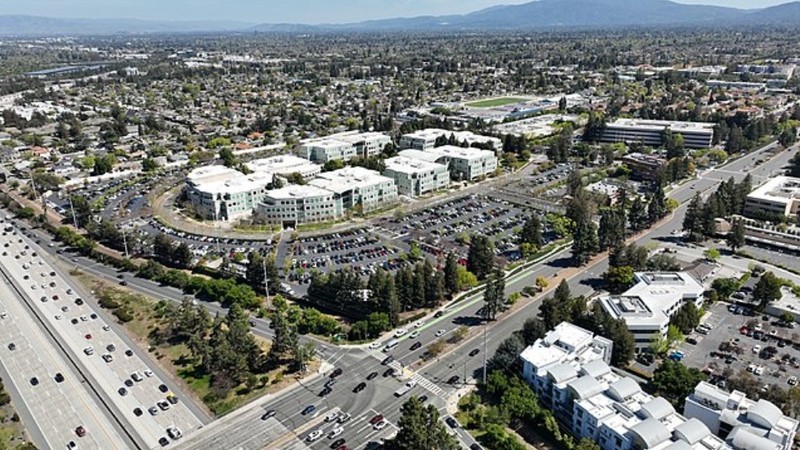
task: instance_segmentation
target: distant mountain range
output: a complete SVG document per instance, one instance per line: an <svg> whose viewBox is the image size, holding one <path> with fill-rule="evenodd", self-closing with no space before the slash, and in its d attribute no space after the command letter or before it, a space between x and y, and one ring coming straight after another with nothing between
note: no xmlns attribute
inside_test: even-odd
<svg viewBox="0 0 800 450"><path fill-rule="evenodd" d="M800 26L800 1L761 9L746 10L734 8L702 5L685 5L666 0L539 0L523 4L496 6L463 15L428 16L365 21L356 23L311 25L299 24L264 24L256 25L240 22L201 21L196 22L176 21L153 21L122 19L61 19L31 16L0 16L0 35L6 36L118 34L212 32L281 32L300 33L358 31L468 31L491 30L527 30L601 28L640 26L724 26L777 24Z"/></svg>

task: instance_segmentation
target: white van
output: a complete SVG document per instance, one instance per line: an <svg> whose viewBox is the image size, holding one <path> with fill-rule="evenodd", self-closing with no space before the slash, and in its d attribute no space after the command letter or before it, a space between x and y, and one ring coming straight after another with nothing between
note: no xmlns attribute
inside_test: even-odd
<svg viewBox="0 0 800 450"><path fill-rule="evenodd" d="M388 342L386 346L384 347L383 352L388 352L399 345L399 341L397 339L393 339Z"/></svg>

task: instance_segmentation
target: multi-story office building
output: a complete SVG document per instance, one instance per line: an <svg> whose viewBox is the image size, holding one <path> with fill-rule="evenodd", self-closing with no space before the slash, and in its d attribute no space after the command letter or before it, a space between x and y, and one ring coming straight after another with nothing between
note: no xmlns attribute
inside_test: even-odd
<svg viewBox="0 0 800 450"><path fill-rule="evenodd" d="M384 161L386 168L382 174L393 179L400 195L402 195L413 198L445 188L449 185L450 177L447 166L442 164L399 156L389 158Z"/></svg>
<svg viewBox="0 0 800 450"><path fill-rule="evenodd" d="M764 184L753 191L747 196L745 206L745 214L752 217L787 216L796 216L800 210L800 178L784 176L779 176L769 180Z"/></svg>
<svg viewBox="0 0 800 450"><path fill-rule="evenodd" d="M455 131L431 128L406 134L401 137L400 144L400 149L415 149L425 151L435 148L437 139L443 137L449 140L452 137L454 141L460 144L466 143L468 147L478 144L491 147L495 150L502 150L502 142L499 138L483 136L467 131Z"/></svg>
<svg viewBox="0 0 800 450"><path fill-rule="evenodd" d="M247 163L247 167L253 172L268 173L285 178L297 173L305 180L309 180L321 173L322 167L319 165L311 163L306 159L291 155L281 155L268 158L254 160Z"/></svg>
<svg viewBox="0 0 800 450"><path fill-rule="evenodd" d="M444 145L423 151L412 149L400 151L398 155L416 159L439 163L447 166L453 180L473 180L493 174L497 168L498 163L496 155L493 151Z"/></svg>
<svg viewBox="0 0 800 450"><path fill-rule="evenodd" d="M331 191L314 186L304 185L291 185L280 189L268 191L262 202L257 205L255 213L257 219L266 223L277 224L285 228L295 228L298 224L328 222L342 217L344 212L341 196Z"/></svg>
<svg viewBox="0 0 800 450"><path fill-rule="evenodd" d="M347 162L358 155L355 147L350 143L334 139L327 138L322 140L317 140L306 143L301 146L301 152L305 158L316 163L323 164L329 161L339 160Z"/></svg>
<svg viewBox="0 0 800 450"><path fill-rule="evenodd" d="M354 147L358 156L366 157L379 156L388 145L392 143L391 138L384 134L376 132L365 132L363 133L350 132L334 135L333 138L349 143Z"/></svg>
<svg viewBox="0 0 800 450"><path fill-rule="evenodd" d="M341 198L343 208L347 210L358 207L364 213L384 208L396 202L398 198L398 190L393 178L384 176L377 172L360 167L349 167L338 170L322 173L308 184L333 192Z"/></svg>
<svg viewBox="0 0 800 450"><path fill-rule="evenodd" d="M247 175L235 170L222 166L208 166L196 169L187 176L186 183L186 194L196 214L206 220L234 220L249 215L253 209L264 197L267 191L267 187L272 181L272 175L267 173L255 173Z"/></svg>
<svg viewBox="0 0 800 450"><path fill-rule="evenodd" d="M594 441L604 450L731 450L722 439L717 437L699 420L686 418L677 413L667 400L644 393L636 380L616 374L608 364L612 349L611 342L604 338L593 336L591 332L567 323L562 323L520 354L523 364L523 376L532 386L538 395L542 406L552 409L555 419L578 440L584 438Z"/></svg>
<svg viewBox="0 0 800 450"><path fill-rule="evenodd" d="M622 160L631 170L631 179L642 181L654 181L658 179L658 175L666 165L667 161L663 158L657 156L640 153L631 153L624 156Z"/></svg>
<svg viewBox="0 0 800 450"><path fill-rule="evenodd" d="M691 302L699 307L702 303L704 287L700 282L687 272L663 272L659 273L635 273L636 284L622 295L601 296L598 300L606 312L614 319L623 319L634 336L637 351L648 348L656 336L665 336L672 316L686 303Z"/></svg>
<svg viewBox="0 0 800 450"><path fill-rule="evenodd" d="M734 449L751 450L792 450L798 427L798 420L783 414L780 408L768 401L763 399L756 401L747 398L745 394L739 391L728 392L706 382L700 382L692 393L686 397L684 409L685 416L701 422L713 433L730 444Z"/></svg>
<svg viewBox="0 0 800 450"><path fill-rule="evenodd" d="M715 124L710 123L630 119L617 119L614 123L607 124L601 139L604 142L614 143L621 142L627 143L638 142L651 147L657 147L662 146L664 130L670 130L675 135L681 135L684 140L684 147L692 149L707 148L711 147L713 138Z"/></svg>

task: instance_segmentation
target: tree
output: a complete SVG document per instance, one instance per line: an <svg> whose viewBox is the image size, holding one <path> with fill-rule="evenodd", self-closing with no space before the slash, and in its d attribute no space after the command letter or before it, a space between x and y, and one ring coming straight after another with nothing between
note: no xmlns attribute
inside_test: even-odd
<svg viewBox="0 0 800 450"><path fill-rule="evenodd" d="M524 322L521 334L524 342L526 346L534 345L535 341L543 337L546 333L548 331L544 323L541 319L535 317L531 317Z"/></svg>
<svg viewBox="0 0 800 450"><path fill-rule="evenodd" d="M666 202L666 196L661 183L656 183L652 198L648 206L648 216L650 223L654 223L667 215L669 211Z"/></svg>
<svg viewBox="0 0 800 450"><path fill-rule="evenodd" d="M632 201L628 217L631 229L638 231L645 229L648 225L649 217L646 204L639 195L636 195Z"/></svg>
<svg viewBox="0 0 800 450"><path fill-rule="evenodd" d="M600 249L606 249L610 247L615 247L620 245L624 242L625 236L625 215L616 209L610 208L606 208L601 211L601 216L598 229L598 240Z"/></svg>
<svg viewBox="0 0 800 450"><path fill-rule="evenodd" d="M691 393L699 382L706 380L706 376L699 370L695 368L690 368L678 362L669 359L665 359L654 372L651 382L652 386L668 399L670 400L677 410L682 410L684 401L687 395Z"/></svg>
<svg viewBox="0 0 800 450"><path fill-rule="evenodd" d="M494 265L494 255L491 242L487 236L483 235L475 235L471 237L467 260L467 270L475 275L479 280L483 280L489 275Z"/></svg>
<svg viewBox="0 0 800 450"><path fill-rule="evenodd" d="M191 250L185 242L181 242L175 249L173 256L173 260L174 264L178 267L184 268L188 268L191 264L192 258L193 256Z"/></svg>
<svg viewBox="0 0 800 450"><path fill-rule="evenodd" d="M615 293L621 293L633 285L634 279L634 268L629 266L620 266L618 267L611 267L605 272L604 279L610 292Z"/></svg>
<svg viewBox="0 0 800 450"><path fill-rule="evenodd" d="M541 221L537 215L533 214L527 219L522 228L519 235L519 239L520 243L525 243L534 245L537 249L541 247L543 242L542 237L542 226Z"/></svg>
<svg viewBox="0 0 800 450"><path fill-rule="evenodd" d="M500 368L510 373L518 373L520 368L519 360L519 356L526 347L524 340L518 333L514 333L499 345L495 353L489 361L490 366Z"/></svg>
<svg viewBox="0 0 800 450"><path fill-rule="evenodd" d="M713 247L704 251L704 256L707 260L716 262L721 256L720 251Z"/></svg>
<svg viewBox="0 0 800 450"><path fill-rule="evenodd" d="M726 240L732 252L737 252L735 251L745 245L746 241L745 232L745 228L744 223L742 219L735 219L732 224L732 227L726 238Z"/></svg>
<svg viewBox="0 0 800 450"><path fill-rule="evenodd" d="M146 172L152 172L156 171L159 167L158 163L155 159L151 158L147 158L142 161L142 170Z"/></svg>
<svg viewBox="0 0 800 450"><path fill-rule="evenodd" d="M162 264L171 264L172 260L171 256L174 249L174 242L169 236L163 233L159 233L154 237L153 244L153 254Z"/></svg>
<svg viewBox="0 0 800 450"><path fill-rule="evenodd" d="M677 326L670 324L667 331L667 340L670 345L673 345L682 341L685 337L681 330Z"/></svg>
<svg viewBox="0 0 800 450"><path fill-rule="evenodd" d="M84 228L92 221L93 213L91 205L84 195L73 195L70 197L71 203L70 208L72 209L71 213L74 214L74 219L79 228Z"/></svg>
<svg viewBox="0 0 800 450"><path fill-rule="evenodd" d="M505 299L505 282L504 275L501 269L496 268L485 286L484 297L483 317L487 320L495 320L496 316L500 309Z"/></svg>
<svg viewBox="0 0 800 450"><path fill-rule="evenodd" d="M675 326L682 334L688 334L698 326L700 322L700 312L693 302L687 302L674 314L669 323Z"/></svg>
<svg viewBox="0 0 800 450"><path fill-rule="evenodd" d="M458 267L459 269L458 259L455 253L451 252L447 256L444 269L444 284L445 292L451 297L460 291L458 276Z"/></svg>
<svg viewBox="0 0 800 450"><path fill-rule="evenodd" d="M418 397L413 396L401 406L401 416L398 422L398 433L394 438L386 442L384 446L387 450L417 450L421 449L432 450L458 450L460 447L457 441L449 434L440 420L438 410L432 405L425 405Z"/></svg>
<svg viewBox="0 0 800 450"><path fill-rule="evenodd" d="M682 228L688 234L689 240L698 240L703 234L703 224L699 217L703 209L703 204L699 193L696 193L688 205L686 214L683 221Z"/></svg>
<svg viewBox="0 0 800 450"><path fill-rule="evenodd" d="M759 303L758 310L763 311L769 303L781 298L781 287L783 284L783 280L776 276L770 271L761 276L759 280L756 284L752 293L753 299Z"/></svg>
<svg viewBox="0 0 800 450"><path fill-rule="evenodd" d="M577 264L582 265L586 264L600 249L597 231L597 226L588 217L586 219L576 224L576 228L573 234L573 240L572 251L573 257Z"/></svg>

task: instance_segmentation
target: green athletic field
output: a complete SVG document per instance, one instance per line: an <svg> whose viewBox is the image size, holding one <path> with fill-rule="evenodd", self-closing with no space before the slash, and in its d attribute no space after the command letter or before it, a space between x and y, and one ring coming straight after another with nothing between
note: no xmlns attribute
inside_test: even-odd
<svg viewBox="0 0 800 450"><path fill-rule="evenodd" d="M502 97L500 98L496 98L467 103L466 106L476 108L487 108L507 105L526 101L528 99L516 97Z"/></svg>

